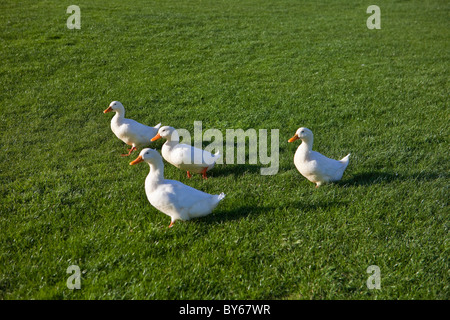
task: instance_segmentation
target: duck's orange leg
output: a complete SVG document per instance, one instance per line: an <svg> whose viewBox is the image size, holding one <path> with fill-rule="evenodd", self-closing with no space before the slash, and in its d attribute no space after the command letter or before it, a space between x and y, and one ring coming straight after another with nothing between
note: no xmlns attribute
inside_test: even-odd
<svg viewBox="0 0 450 320"><path fill-rule="evenodd" d="M189 171L187 171L187 177L190 178L191 178L191 175Z"/></svg>
<svg viewBox="0 0 450 320"><path fill-rule="evenodd" d="M202 170L201 174L202 172L202 177L205 179L207 179L206 172L208 168L209 167L206 167Z"/></svg>
<svg viewBox="0 0 450 320"><path fill-rule="evenodd" d="M168 228L170 228L174 225L174 221L171 221L171 222Z"/></svg>
<svg viewBox="0 0 450 320"><path fill-rule="evenodd" d="M135 149L136 151L136 147L133 146L130 150L129 148L129 153L127 154L123 154L120 156L129 156Z"/></svg>

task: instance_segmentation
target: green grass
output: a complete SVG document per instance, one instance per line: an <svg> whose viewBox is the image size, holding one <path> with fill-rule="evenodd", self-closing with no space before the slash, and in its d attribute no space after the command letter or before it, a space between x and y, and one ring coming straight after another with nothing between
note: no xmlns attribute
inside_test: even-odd
<svg viewBox="0 0 450 320"><path fill-rule="evenodd" d="M0 147L0 299L449 299L449 175L448 156L449 130L448 85L450 7L447 1L380 1L382 30L367 30L366 23L368 2L269 0L217 1L77 1L81 9L81 30L66 29L66 9L72 1L1 1L0 6ZM110 115L101 113L114 100L122 101L130 118L152 125L159 123L193 131L193 121L202 121L203 129L280 129L280 170L275 176L260 176L259 165L218 164L205 182L197 175L188 181L186 173L166 164L165 176L210 193L226 192L226 198L210 217L178 223L168 230L169 218L149 205L143 188L148 165L127 165L135 157L121 158L126 146L110 132ZM294 168L293 157L298 143L286 143L300 125L308 127L316 134L314 149L336 159L352 152L351 162L341 181L317 189ZM67 267L74 264L82 269L82 289L73 291L66 288ZM375 264L381 269L381 290L368 290L366 268Z"/></svg>

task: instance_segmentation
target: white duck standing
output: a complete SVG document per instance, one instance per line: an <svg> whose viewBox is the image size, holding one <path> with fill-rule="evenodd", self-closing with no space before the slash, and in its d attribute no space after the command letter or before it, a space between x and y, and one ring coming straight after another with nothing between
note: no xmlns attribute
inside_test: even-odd
<svg viewBox="0 0 450 320"><path fill-rule="evenodd" d="M114 134L122 141L131 146L128 154L122 154L122 156L129 156L135 149L149 145L150 141L157 133L162 123L160 123L153 127L149 127L134 120L125 118L125 109L121 102L117 101L113 101L103 113L114 112L116 113L111 122L111 128Z"/></svg>
<svg viewBox="0 0 450 320"><path fill-rule="evenodd" d="M302 142L299 147L298 147L294 156L294 163L299 172L310 181L316 184L316 188L324 183L341 180L343 174L349 163L349 154L340 160L331 159L318 152L312 150L313 142L313 134L311 130L307 128L301 127L296 132L294 136L287 141L292 142L301 138Z"/></svg>
<svg viewBox="0 0 450 320"><path fill-rule="evenodd" d="M162 147L161 152L164 159L171 164L183 170L186 170L188 178L191 178L191 172L197 173L201 173L204 179L207 179L206 172L210 170L214 167L215 163L221 156L219 153L213 154L207 151L185 144L179 144L179 135L175 128L168 126L164 126L159 129L158 134L150 141L154 141L160 138L164 138L167 140Z"/></svg>
<svg viewBox="0 0 450 320"><path fill-rule="evenodd" d="M164 165L161 155L154 149L146 148L141 151L139 156L129 164L133 165L143 161L148 163L150 167L150 171L145 180L145 190L148 200L152 206L171 217L171 222L168 228L172 227L176 220L191 220L189 219L205 216L211 213L225 196L225 194L216 195L212 195L193 188L178 181L165 179L164 176Z"/></svg>

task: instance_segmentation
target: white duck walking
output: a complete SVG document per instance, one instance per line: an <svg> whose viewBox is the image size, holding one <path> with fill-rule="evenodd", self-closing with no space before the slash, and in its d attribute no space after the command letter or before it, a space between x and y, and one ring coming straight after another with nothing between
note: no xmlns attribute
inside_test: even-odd
<svg viewBox="0 0 450 320"><path fill-rule="evenodd" d="M191 172L202 174L203 178L207 179L206 172L210 170L214 167L215 163L221 156L219 153L213 154L207 151L185 144L179 144L179 135L175 128L168 126L164 126L159 129L158 134L150 141L154 141L161 138L165 138L167 140L162 147L161 152L164 159L171 164L183 170L186 170L188 178L191 178Z"/></svg>
<svg viewBox="0 0 450 320"><path fill-rule="evenodd" d="M312 150L313 142L313 134L311 130L307 128L301 127L296 132L294 136L287 141L292 142L301 138L302 142L299 147L298 147L294 156L294 163L299 172L310 181L316 184L316 188L324 183L341 180L343 174L349 163L349 154L340 160L336 160L328 158L320 153Z"/></svg>
<svg viewBox="0 0 450 320"><path fill-rule="evenodd" d="M150 171L145 180L145 191L150 204L162 212L171 217L171 222L168 228L172 227L176 220L187 220L208 215L215 209L219 202L225 197L224 193L217 195L212 195L193 188L178 181L165 179L164 176L164 165L161 155L154 149L146 148L141 151L139 156L129 164L133 165L143 161L147 162L150 167Z"/></svg>
<svg viewBox="0 0 450 320"><path fill-rule="evenodd" d="M111 128L114 134L122 141L131 146L128 154L122 154L122 156L129 156L135 149L149 145L151 140L157 133L162 123L160 123L153 127L149 127L134 120L125 118L125 109L121 102L117 101L113 101L103 113L116 112L115 116L111 119Z"/></svg>

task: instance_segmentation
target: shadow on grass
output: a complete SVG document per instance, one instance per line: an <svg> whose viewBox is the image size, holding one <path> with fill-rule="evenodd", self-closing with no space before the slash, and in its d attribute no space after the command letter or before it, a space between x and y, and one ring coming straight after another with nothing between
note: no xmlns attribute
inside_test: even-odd
<svg viewBox="0 0 450 320"><path fill-rule="evenodd" d="M235 208L231 210L218 210L212 214L197 220L200 223L208 223L206 224L214 223L230 221L239 220L251 216L255 217L263 213L270 212L276 209L272 207L248 206L243 206L241 207Z"/></svg>
<svg viewBox="0 0 450 320"><path fill-rule="evenodd" d="M334 208L347 207L350 201L325 201L309 203L302 200L294 200L296 201L292 201L285 207L288 208L297 209L302 211L303 212L313 212L317 211L321 209L330 208Z"/></svg>
<svg viewBox="0 0 450 320"><path fill-rule="evenodd" d="M248 218L249 220L256 219L259 215L273 212L276 210L288 210L288 212L302 212L306 213L317 212L325 209L334 208L342 208L348 206L348 201L334 201L314 203L306 203L297 199L296 201L291 201L281 208L270 207L250 206L244 206L228 211L224 210L222 211L218 211L211 215L197 219L195 219L196 223L205 225L216 224L226 222L239 221L239 220ZM292 211L296 209L300 211Z"/></svg>
<svg viewBox="0 0 450 320"><path fill-rule="evenodd" d="M387 183L395 181L431 181L442 178L443 179L448 179L450 175L445 173L427 172L412 173L407 175L403 174L386 172L366 172L355 175L349 179L342 180L334 183L341 186L348 185L354 186L357 185L370 185L382 183Z"/></svg>
<svg viewBox="0 0 450 320"><path fill-rule="evenodd" d="M247 173L252 174L257 173L259 174L262 167L258 165L242 164L243 165L233 164L225 164L223 165L219 165L207 173L212 176L227 176L232 175L237 176L242 175Z"/></svg>
<svg viewBox="0 0 450 320"><path fill-rule="evenodd" d="M390 182L400 179L398 174L382 172L366 172L354 175L349 179L341 180L333 183L337 185L349 185L353 186L362 185L371 185L386 182Z"/></svg>
<svg viewBox="0 0 450 320"><path fill-rule="evenodd" d="M269 213L279 210L289 210L290 213L292 209L299 210L303 212L313 212L327 208L339 208L348 206L349 201L323 201L311 203L296 199L285 203L282 207L269 206L265 207L259 206L244 206L232 209L233 210L218 210L212 214L197 220L200 223L206 223L206 224L240 220L249 217L253 219L262 214Z"/></svg>

